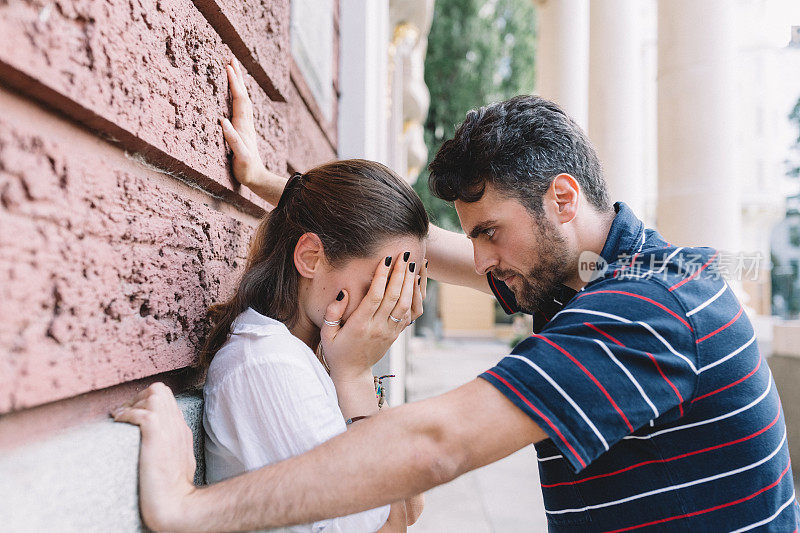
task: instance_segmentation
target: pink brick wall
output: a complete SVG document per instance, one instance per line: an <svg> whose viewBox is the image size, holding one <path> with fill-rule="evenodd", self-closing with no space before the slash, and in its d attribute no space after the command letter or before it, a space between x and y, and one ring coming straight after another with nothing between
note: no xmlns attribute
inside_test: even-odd
<svg viewBox="0 0 800 533"><path fill-rule="evenodd" d="M202 317L208 305L229 292L242 266L250 233L267 204L233 182L217 118L229 112L224 64L234 53L251 75L249 89L255 105L262 156L271 170L283 174L335 158L335 119L325 121L293 62L289 48L289 1L175 0L41 1L0 2L0 184L0 406L0 415L56 401L62 419L64 401L81 411L77 395L117 387L157 375L168 376L194 363L203 328ZM25 420L24 412L0 420Z"/></svg>

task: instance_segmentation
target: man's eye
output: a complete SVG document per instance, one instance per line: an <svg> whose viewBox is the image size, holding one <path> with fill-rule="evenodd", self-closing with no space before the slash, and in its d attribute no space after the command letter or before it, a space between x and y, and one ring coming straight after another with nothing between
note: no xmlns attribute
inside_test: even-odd
<svg viewBox="0 0 800 533"><path fill-rule="evenodd" d="M494 235L496 230L494 229L496 228L488 228L490 229L486 229L484 232L489 238L490 240Z"/></svg>

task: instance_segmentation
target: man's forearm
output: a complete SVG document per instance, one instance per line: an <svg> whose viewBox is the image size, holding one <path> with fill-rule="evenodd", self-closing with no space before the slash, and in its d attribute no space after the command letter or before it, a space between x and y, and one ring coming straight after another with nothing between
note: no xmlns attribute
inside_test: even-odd
<svg viewBox="0 0 800 533"><path fill-rule="evenodd" d="M402 500L453 479L463 473L500 459L529 444L543 439L547 436L529 417L486 381L477 379L442 396L386 410L306 453L276 464L207 487L195 489L160 526L169 531L240 531L302 523L358 512Z"/></svg>
<svg viewBox="0 0 800 533"><path fill-rule="evenodd" d="M455 477L461 469L457 454L446 453L433 417L425 415L425 401L388 410L370 419L359 422L343 434L300 456L197 490L188 501L188 508L179 511L181 518L177 523L166 524L171 531L240 531L302 523L349 514L403 500Z"/></svg>
<svg viewBox="0 0 800 533"><path fill-rule="evenodd" d="M429 261L428 272L429 277L441 282L469 287L487 293L491 293L486 277L476 272L473 257L473 247L469 240L462 234L445 230L430 223L429 230L429 235L426 255Z"/></svg>

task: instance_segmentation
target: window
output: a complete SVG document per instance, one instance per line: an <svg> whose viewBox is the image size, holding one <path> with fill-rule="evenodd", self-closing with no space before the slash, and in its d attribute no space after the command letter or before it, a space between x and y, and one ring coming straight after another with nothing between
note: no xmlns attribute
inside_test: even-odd
<svg viewBox="0 0 800 533"><path fill-rule="evenodd" d="M325 118L330 119L333 105L332 79L333 75L333 0L292 0L291 25L291 47L293 57Z"/></svg>

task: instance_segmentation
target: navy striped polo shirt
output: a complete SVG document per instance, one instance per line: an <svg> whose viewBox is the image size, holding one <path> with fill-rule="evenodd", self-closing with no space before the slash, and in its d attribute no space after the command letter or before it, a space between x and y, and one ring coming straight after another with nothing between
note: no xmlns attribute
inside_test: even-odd
<svg viewBox="0 0 800 533"><path fill-rule="evenodd" d="M739 301L720 274L717 251L707 248L688 248L669 244L654 230L646 229L626 205L618 203L616 216L601 255L609 267L577 293L560 287L551 308L537 311L536 332L514 348L511 354L481 375L535 421L550 437L536 445L549 531L693 531L796 531L800 518L800 509L795 498L783 413L769 366L759 351L754 330ZM507 312L519 311L510 289L490 276L490 284Z"/></svg>

